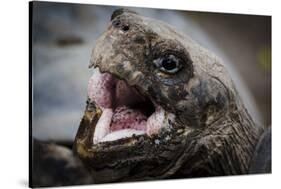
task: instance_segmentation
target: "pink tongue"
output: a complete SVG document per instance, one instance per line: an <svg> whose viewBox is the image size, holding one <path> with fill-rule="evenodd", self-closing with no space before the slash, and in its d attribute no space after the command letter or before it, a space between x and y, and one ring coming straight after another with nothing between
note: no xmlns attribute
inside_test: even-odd
<svg viewBox="0 0 281 189"><path fill-rule="evenodd" d="M146 131L146 123L147 117L141 112L137 110L131 109L126 106L120 106L116 108L113 114L112 123L111 121L110 131L115 131L123 129L132 129Z"/></svg>

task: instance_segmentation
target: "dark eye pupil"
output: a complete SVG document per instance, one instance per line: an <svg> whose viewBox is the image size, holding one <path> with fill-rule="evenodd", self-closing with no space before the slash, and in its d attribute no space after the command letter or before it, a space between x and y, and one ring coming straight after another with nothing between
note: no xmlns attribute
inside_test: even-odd
<svg viewBox="0 0 281 189"><path fill-rule="evenodd" d="M174 54L169 54L171 55L166 55L157 59L153 60L153 64L159 69L163 72L166 73L173 74L177 72L181 69L182 65L181 64L181 60L173 55Z"/></svg>
<svg viewBox="0 0 281 189"><path fill-rule="evenodd" d="M176 68L177 64L175 60L169 58L165 58L164 60L163 58L162 64L163 68L167 70L172 70Z"/></svg>

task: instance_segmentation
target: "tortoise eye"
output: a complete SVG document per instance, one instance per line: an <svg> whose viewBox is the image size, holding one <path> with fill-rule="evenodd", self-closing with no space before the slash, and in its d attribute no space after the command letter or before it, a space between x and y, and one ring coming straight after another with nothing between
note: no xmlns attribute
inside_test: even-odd
<svg viewBox="0 0 281 189"><path fill-rule="evenodd" d="M180 59L171 54L170 55L163 57L158 58L153 61L154 65L162 71L166 73L173 74L177 72L181 69L182 65L181 64Z"/></svg>

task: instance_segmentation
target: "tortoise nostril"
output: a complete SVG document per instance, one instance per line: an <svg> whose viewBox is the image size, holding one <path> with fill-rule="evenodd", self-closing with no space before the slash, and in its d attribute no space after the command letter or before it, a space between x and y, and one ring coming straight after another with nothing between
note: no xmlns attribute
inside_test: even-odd
<svg viewBox="0 0 281 189"><path fill-rule="evenodd" d="M121 30L125 32L129 30L130 28L131 27L127 24L122 24L120 20L118 19L113 21L112 22L112 26L116 28L120 28Z"/></svg>
<svg viewBox="0 0 281 189"><path fill-rule="evenodd" d="M113 26L115 27L119 27L121 24L120 20L114 20L112 23Z"/></svg>
<svg viewBox="0 0 281 189"><path fill-rule="evenodd" d="M124 25L122 28L123 31L128 31L130 27L128 26L130 25Z"/></svg>

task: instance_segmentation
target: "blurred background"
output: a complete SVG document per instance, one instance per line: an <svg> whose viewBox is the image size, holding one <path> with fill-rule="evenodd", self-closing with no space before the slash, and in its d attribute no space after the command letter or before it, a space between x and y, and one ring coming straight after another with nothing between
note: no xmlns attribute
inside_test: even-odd
<svg viewBox="0 0 281 189"><path fill-rule="evenodd" d="M33 9L33 35L32 54L33 116L32 134L35 139L64 142L73 141L85 108L87 93L87 84L93 70L88 69L91 52L96 40L106 28L113 10L121 7L42 2L35 2ZM257 124L271 126L271 17L267 16L224 14L184 11L153 9L129 8L145 16L164 21L173 26L183 33L188 35L204 47L212 51L222 59L230 74L248 110Z"/></svg>

